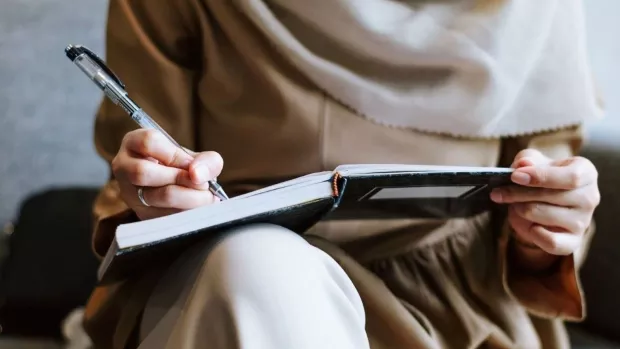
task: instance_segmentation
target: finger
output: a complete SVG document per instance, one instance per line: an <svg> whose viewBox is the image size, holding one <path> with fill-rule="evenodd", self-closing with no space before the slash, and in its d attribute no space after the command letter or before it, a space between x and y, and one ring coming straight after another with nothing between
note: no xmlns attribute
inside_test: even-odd
<svg viewBox="0 0 620 349"><path fill-rule="evenodd" d="M582 235L555 230L551 230L547 227L537 224L529 222L518 215L513 211L509 211L509 220L518 240L526 242L528 244L534 244L547 253L555 255L568 255L572 253L580 247L582 239Z"/></svg>
<svg viewBox="0 0 620 349"><path fill-rule="evenodd" d="M120 182L127 182L134 186L157 187L163 186L171 184L175 184L198 190L209 190L208 183L195 184L191 179L188 171L172 167L161 165L149 159L144 159L132 157L126 153L120 153L112 162L112 169L115 176Z"/></svg>
<svg viewBox="0 0 620 349"><path fill-rule="evenodd" d="M152 162L159 164L160 163L157 159L150 157L146 157L145 159Z"/></svg>
<svg viewBox="0 0 620 349"><path fill-rule="evenodd" d="M539 151L534 149L524 149L517 154L511 165L512 168L517 168L526 166L530 166L541 165L549 163L550 159Z"/></svg>
<svg viewBox="0 0 620 349"><path fill-rule="evenodd" d="M127 150L142 157L150 157L167 166L187 169L194 158L176 146L165 137L162 133L152 129L138 129L127 134L124 141Z"/></svg>
<svg viewBox="0 0 620 349"><path fill-rule="evenodd" d="M196 184L192 179L190 173L187 171L183 171L183 175L179 177L177 182L175 184L196 190L209 190L209 184L208 182L200 183Z"/></svg>
<svg viewBox="0 0 620 349"><path fill-rule="evenodd" d="M595 187L591 186L584 187L574 190L564 190L541 188L518 186L506 186L495 188L491 192L491 198L494 202L506 204L532 202L542 202L555 205L573 208L594 209L598 204L600 200L600 195Z"/></svg>
<svg viewBox="0 0 620 349"><path fill-rule="evenodd" d="M195 184L201 184L218 177L223 168L223 159L217 152L209 151L197 154L193 161L190 165L189 168L190 177Z"/></svg>
<svg viewBox="0 0 620 349"><path fill-rule="evenodd" d="M181 211L178 209L164 208L160 208L156 207L146 206L140 201L138 196L136 187L127 182L119 181L119 185L120 193L122 199L138 216L141 220L154 218L164 216L175 213Z"/></svg>
<svg viewBox="0 0 620 349"><path fill-rule="evenodd" d="M171 208L184 210L191 209L202 206L215 203L218 200L208 191L196 190L182 186L174 185L167 185L167 186L155 188L143 188L143 196L147 204L153 207L164 208Z"/></svg>
<svg viewBox="0 0 620 349"><path fill-rule="evenodd" d="M177 183L183 180L183 176L188 177L187 171L173 167L165 166L146 159L133 157L126 153L120 153L112 162L112 170L116 178L120 181L125 181L137 186L146 186L157 187Z"/></svg>
<svg viewBox="0 0 620 349"><path fill-rule="evenodd" d="M574 189L595 183L598 175L596 170L592 164L585 160L575 160L564 166L553 165L545 166L529 166L515 169L511 177L514 182L518 184L527 186L569 190Z"/></svg>
<svg viewBox="0 0 620 349"><path fill-rule="evenodd" d="M185 147L182 148L184 149L186 153L190 154L192 157L193 158L199 153L194 152L194 151L189 149Z"/></svg>
<svg viewBox="0 0 620 349"><path fill-rule="evenodd" d="M527 244L531 244L532 242L529 236L528 232L535 223L532 222L524 218L517 214L513 207L510 207L508 211L508 221L513 229L517 235L517 239L526 243Z"/></svg>
<svg viewBox="0 0 620 349"><path fill-rule="evenodd" d="M559 230L579 234L583 233L587 227L586 223L590 220L583 212L569 208L537 202L521 203L511 205L511 207L517 215L530 222L549 227L554 229L559 227Z"/></svg>

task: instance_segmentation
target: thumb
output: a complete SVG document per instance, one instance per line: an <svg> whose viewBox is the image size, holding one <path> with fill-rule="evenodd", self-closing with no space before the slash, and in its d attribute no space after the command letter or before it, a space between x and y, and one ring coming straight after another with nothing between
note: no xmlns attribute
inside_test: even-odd
<svg viewBox="0 0 620 349"><path fill-rule="evenodd" d="M217 152L207 151L208 152L197 153L192 163L190 164L189 171L192 182L196 184L202 184L219 176L223 168L223 159Z"/></svg>
<svg viewBox="0 0 620 349"><path fill-rule="evenodd" d="M541 152L535 149L524 149L518 153L515 157L511 166L513 168L517 168L531 166L540 166L549 164L552 160L546 156Z"/></svg>

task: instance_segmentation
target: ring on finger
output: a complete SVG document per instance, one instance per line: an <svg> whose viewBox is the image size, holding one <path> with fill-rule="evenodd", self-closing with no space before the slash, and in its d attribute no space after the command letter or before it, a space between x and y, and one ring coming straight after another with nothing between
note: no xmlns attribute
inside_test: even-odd
<svg viewBox="0 0 620 349"><path fill-rule="evenodd" d="M146 201L144 197L143 188L144 187L139 187L137 191L137 194L140 201L144 206L148 207L150 206Z"/></svg>

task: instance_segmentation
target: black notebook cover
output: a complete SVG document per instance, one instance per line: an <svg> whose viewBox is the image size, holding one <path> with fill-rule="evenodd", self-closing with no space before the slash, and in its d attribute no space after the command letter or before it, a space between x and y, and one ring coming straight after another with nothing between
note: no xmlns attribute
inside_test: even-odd
<svg viewBox="0 0 620 349"><path fill-rule="evenodd" d="M418 218L451 218L472 216L487 210L494 204L490 199L490 192L493 188L511 183L510 172L499 172L495 171L483 172L431 172L403 173L385 175L341 176L336 179L340 192L334 208L326 219L361 219Z"/></svg>
<svg viewBox="0 0 620 349"><path fill-rule="evenodd" d="M432 171L381 173L368 173L334 172L330 182L324 182L331 187L326 197L238 219L194 231L187 231L180 235L148 244L117 250L113 247L106 259L111 258L109 265L101 270L100 283L117 281L153 267L168 263L179 256L186 248L205 239L218 239L220 233L238 226L256 223L270 223L282 226L301 235L320 220L411 218L449 218L470 216L488 210L494 204L488 196L493 187L510 184L510 171L488 170L490 171Z"/></svg>
<svg viewBox="0 0 620 349"><path fill-rule="evenodd" d="M138 247L118 250L113 259L101 277L100 282L105 283L115 282L131 276L144 270L166 264L177 258L187 248L206 239L217 239L220 232L248 224L269 223L281 226L300 234L307 230L324 216L332 208L335 200L331 197L290 207L282 210L269 212L259 215L253 216L200 230L188 232L181 236L165 240L161 240L149 245L142 245Z"/></svg>

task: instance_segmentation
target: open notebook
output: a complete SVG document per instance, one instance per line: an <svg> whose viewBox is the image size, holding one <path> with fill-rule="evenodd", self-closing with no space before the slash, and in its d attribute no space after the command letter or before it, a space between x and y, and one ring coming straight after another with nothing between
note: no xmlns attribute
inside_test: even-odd
<svg viewBox="0 0 620 349"><path fill-rule="evenodd" d="M511 168L398 165L371 165L342 165L331 171L314 173L251 192L219 203L159 218L120 225L117 229L114 241L99 269L99 277L102 282L118 280L167 257L171 258L201 237L240 225L254 223L275 223L301 234L320 220L331 219L424 218L443 218L468 216L487 210L492 203L489 198L489 191L494 187L510 183Z"/></svg>

